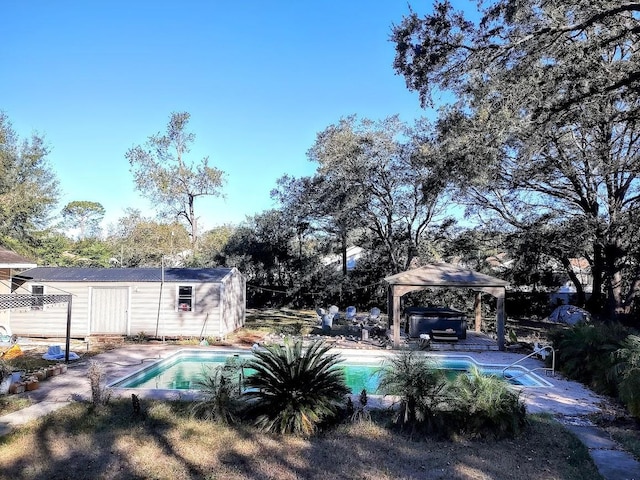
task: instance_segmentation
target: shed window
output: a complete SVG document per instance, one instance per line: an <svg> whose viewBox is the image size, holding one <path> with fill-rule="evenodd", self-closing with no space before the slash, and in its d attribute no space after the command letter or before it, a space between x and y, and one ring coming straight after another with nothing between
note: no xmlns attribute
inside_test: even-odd
<svg viewBox="0 0 640 480"><path fill-rule="evenodd" d="M31 302L31 310L43 310L43 305L44 285L32 285L31 288L32 299Z"/></svg>
<svg viewBox="0 0 640 480"><path fill-rule="evenodd" d="M193 291L193 286L178 286L177 309L179 311L193 311L194 302Z"/></svg>

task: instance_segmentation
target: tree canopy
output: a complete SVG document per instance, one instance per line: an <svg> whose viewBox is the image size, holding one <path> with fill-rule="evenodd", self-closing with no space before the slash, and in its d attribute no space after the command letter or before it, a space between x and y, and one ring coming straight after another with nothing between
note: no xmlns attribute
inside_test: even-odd
<svg viewBox="0 0 640 480"><path fill-rule="evenodd" d="M318 134L315 144L308 152L308 158L318 164L317 175L325 185L324 204L330 208L324 210L333 218L339 232L341 224L362 230L369 245L376 245L383 251L390 272L396 273L407 269L417 254L418 248L428 227L438 220L443 220L443 206L447 197L448 177L430 148L430 126L420 119L414 126L408 126L395 115L377 122L351 116L343 119Z"/></svg>
<svg viewBox="0 0 640 480"><path fill-rule="evenodd" d="M130 169L134 177L136 188L160 210L160 214L184 221L190 230L192 249L196 249L198 236L198 218L195 207L195 199L204 196L219 196L224 183L224 172L217 168L209 165L209 157L205 157L197 162L186 159L196 135L187 131L190 114L186 112L173 113L170 117L165 135L160 133L150 136L144 144L132 147L124 154L130 164Z"/></svg>
<svg viewBox="0 0 640 480"><path fill-rule="evenodd" d="M152 219L143 217L140 211L135 209L126 209L124 217L120 218L110 233L108 239L114 254L113 265L120 267L143 267L160 266L163 262L167 266L183 266L190 255L183 255L190 245L187 231L183 225L176 222L170 223L159 223Z"/></svg>
<svg viewBox="0 0 640 480"><path fill-rule="evenodd" d="M0 235L29 243L35 243L35 232L46 228L50 219L50 215L58 200L59 193L57 177L47 162L48 149L42 136L34 134L29 139L21 139L14 130L6 113L0 112Z"/></svg>
<svg viewBox="0 0 640 480"><path fill-rule="evenodd" d="M640 213L640 132L638 128L639 85L637 52L640 31L639 2L590 1L556 2L498 0L481 4L480 19L475 21L454 10L450 2L436 2L432 13L420 18L414 11L392 30L396 48L395 69L406 77L408 87L418 91L424 105L432 101L435 92L447 90L454 94L454 102L442 111L438 124L440 145L461 179L460 186L470 212L487 215L516 230L545 233L540 238L549 238L548 252L566 264L569 256L586 256L591 264L594 280L592 300L594 308L606 304L609 314L628 313L640 285L637 228L629 229ZM555 242L561 232L576 232L569 243Z"/></svg>
<svg viewBox="0 0 640 480"><path fill-rule="evenodd" d="M434 95L443 90L451 90L459 97L463 97L469 85L484 82L486 74L507 76L512 80L521 75L525 77L514 94L527 99L533 113L545 117L551 113L560 113L573 106L600 96L615 93L623 98L635 98L640 85L636 48L640 31L640 2L611 0L564 0L552 2L537 0L493 0L477 2L481 11L471 15L455 10L449 0L433 2L433 12L422 17L413 11L393 28L392 38L396 45L395 70L406 77L407 88L419 92L422 105L433 104ZM533 83L526 79L531 68L544 73Z"/></svg>
<svg viewBox="0 0 640 480"><path fill-rule="evenodd" d="M96 237L100 235L101 229L101 223L105 214L105 209L100 203L89 201L74 201L67 204L63 209L61 213L63 218L63 223L66 228L70 230L78 230L78 239L84 239L90 237Z"/></svg>

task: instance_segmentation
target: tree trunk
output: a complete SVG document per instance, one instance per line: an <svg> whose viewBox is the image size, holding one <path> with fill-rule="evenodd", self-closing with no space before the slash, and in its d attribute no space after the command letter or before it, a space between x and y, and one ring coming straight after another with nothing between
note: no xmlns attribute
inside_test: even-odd
<svg viewBox="0 0 640 480"><path fill-rule="evenodd" d="M583 286L580 280L575 273L568 258L562 256L561 261L566 270L569 277L574 285L576 289L577 301L577 306L583 307L586 303L586 298Z"/></svg>
<svg viewBox="0 0 640 480"><path fill-rule="evenodd" d="M341 244L342 266L342 273L343 277L347 277L347 236L345 231L343 230L341 233Z"/></svg>
<svg viewBox="0 0 640 480"><path fill-rule="evenodd" d="M603 299L602 289L603 285L603 272L604 262L602 246L597 242L595 242L593 247L594 253L593 261L591 266L592 272L592 294L587 303L589 310L593 313L599 313L602 311Z"/></svg>
<svg viewBox="0 0 640 480"><path fill-rule="evenodd" d="M197 219L195 215L194 208L194 197L190 195L189 198L189 216L191 227L191 238L192 250L195 258L197 251L197 240L198 242L197 233Z"/></svg>

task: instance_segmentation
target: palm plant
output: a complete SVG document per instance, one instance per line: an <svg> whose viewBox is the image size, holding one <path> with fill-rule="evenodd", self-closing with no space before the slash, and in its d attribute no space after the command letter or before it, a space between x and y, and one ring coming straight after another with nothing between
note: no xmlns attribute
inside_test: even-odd
<svg viewBox="0 0 640 480"><path fill-rule="evenodd" d="M613 356L615 361L614 370L616 377L619 381L618 386L620 400L624 402L631 414L640 418L640 336L636 335L629 335L622 343L621 348L616 351Z"/></svg>
<svg viewBox="0 0 640 480"><path fill-rule="evenodd" d="M628 332L621 324L611 323L595 323L593 324L579 324L569 329L557 330L550 333L550 338L557 353L556 359L559 369L569 377L580 382L584 383L598 392L614 395L617 393L615 383L608 374L612 368L612 353L619 349L622 341L627 336Z"/></svg>
<svg viewBox="0 0 640 480"><path fill-rule="evenodd" d="M408 425L413 429L419 426L426 426L428 430L432 429L438 407L442 403L447 382L446 374L439 366L436 360L413 351L405 351L393 356L382 369L380 380L379 390L386 395L392 395L400 397L399 408L395 411L394 422L401 427Z"/></svg>
<svg viewBox="0 0 640 480"><path fill-rule="evenodd" d="M200 418L224 424L237 423L242 407L241 397L242 391L243 365L232 358L222 366L215 367L204 373L203 378L198 383L204 393L204 398L194 403L191 409L192 414Z"/></svg>
<svg viewBox="0 0 640 480"><path fill-rule="evenodd" d="M331 347L321 341L313 342L305 351L301 340L292 341L288 338L283 345L273 345L254 352L254 358L247 363L246 367L256 371L246 379L247 390L244 397L251 403L247 413L254 418L256 425L266 431L307 435L313 434L322 422L336 417L344 403L349 390L345 383L344 373L337 365L342 361L338 354L328 353Z"/></svg>
<svg viewBox="0 0 640 480"><path fill-rule="evenodd" d="M520 432L526 423L526 409L518 393L512 390L506 380L495 376L483 375L476 366L472 366L468 374L460 374L451 383L449 393L451 401L449 407L452 412L451 419L455 425L450 423L450 428L458 428L473 436L502 438L515 435Z"/></svg>

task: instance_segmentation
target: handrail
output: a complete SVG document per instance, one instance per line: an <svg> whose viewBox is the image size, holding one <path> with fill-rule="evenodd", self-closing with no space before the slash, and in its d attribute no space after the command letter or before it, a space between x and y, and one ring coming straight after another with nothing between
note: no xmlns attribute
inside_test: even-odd
<svg viewBox="0 0 640 480"><path fill-rule="evenodd" d="M544 370L548 372L551 371L551 376L555 376L555 349L551 345L547 345L540 347L536 344L533 352L523 357L509 365L503 368L502 373L503 377L506 377L506 370L516 365L525 360L548 350L550 351L552 358L551 368L545 367L539 367L528 371L532 372L538 370Z"/></svg>

